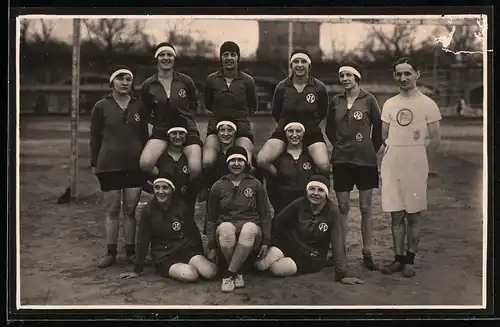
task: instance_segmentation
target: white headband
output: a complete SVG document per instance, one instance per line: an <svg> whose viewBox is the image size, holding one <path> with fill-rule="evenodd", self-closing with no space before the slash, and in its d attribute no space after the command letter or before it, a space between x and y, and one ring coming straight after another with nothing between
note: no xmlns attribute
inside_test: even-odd
<svg viewBox="0 0 500 327"><path fill-rule="evenodd" d="M296 53L291 57L290 62L291 63L296 59L301 58L299 59L303 59L307 61L310 66L311 64L311 60L310 58L307 54L303 53Z"/></svg>
<svg viewBox="0 0 500 327"><path fill-rule="evenodd" d="M117 70L111 74L109 81L110 84L114 79L115 78L120 74L129 74L133 79L133 75L131 71L127 69L119 69Z"/></svg>
<svg viewBox="0 0 500 327"><path fill-rule="evenodd" d="M161 46L155 53L154 58L157 58L160 53L164 51L168 51L174 55L175 56L176 56L176 52L174 48L170 46Z"/></svg>
<svg viewBox="0 0 500 327"><path fill-rule="evenodd" d="M167 132L167 134L171 134L169 133L179 131L182 132L187 133L187 129L182 127L174 127L170 128Z"/></svg>
<svg viewBox="0 0 500 327"><path fill-rule="evenodd" d="M311 181L307 184L306 189L308 189L312 186L320 187L321 188L325 191L327 196L329 195L329 190L327 186L324 183L316 181Z"/></svg>
<svg viewBox="0 0 500 327"><path fill-rule="evenodd" d="M167 183L175 192L175 186L172 181L166 178L158 178L156 179L155 179L153 184L157 184L159 182L163 182Z"/></svg>
<svg viewBox="0 0 500 327"><path fill-rule="evenodd" d="M284 131L285 131L289 128L295 127L297 128L301 128L305 133L305 128L303 124L298 122L292 122L288 124L284 127Z"/></svg>
<svg viewBox="0 0 500 327"><path fill-rule="evenodd" d="M237 131L237 127L236 126L233 122L229 121L219 121L221 122L217 123L216 128L217 129L223 125L227 125L231 127L236 131Z"/></svg>
<svg viewBox="0 0 500 327"><path fill-rule="evenodd" d="M354 68L350 66L343 66L339 68L339 74L343 71L349 72L361 79L361 75L359 71Z"/></svg>
<svg viewBox="0 0 500 327"><path fill-rule="evenodd" d="M247 159L244 155L236 153L231 155L227 158L226 162L228 162L233 159L238 158L239 158L245 161L246 163Z"/></svg>

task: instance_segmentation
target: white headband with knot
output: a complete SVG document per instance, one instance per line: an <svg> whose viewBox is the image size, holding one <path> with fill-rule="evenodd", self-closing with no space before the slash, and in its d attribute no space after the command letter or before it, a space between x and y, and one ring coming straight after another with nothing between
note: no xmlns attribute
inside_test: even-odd
<svg viewBox="0 0 500 327"><path fill-rule="evenodd" d="M133 79L133 75L132 72L128 69L119 69L115 71L111 74L109 81L110 84L118 75L123 74L129 74Z"/></svg>
<svg viewBox="0 0 500 327"><path fill-rule="evenodd" d="M221 122L217 123L216 127L217 131L222 125L227 125L231 127L236 131L237 131L237 127L236 126L233 122L229 121L219 121Z"/></svg>
<svg viewBox="0 0 500 327"><path fill-rule="evenodd" d="M170 46L161 46L155 53L154 58L157 58L160 53L164 51L168 51L169 52L175 56L176 56L176 52L174 48Z"/></svg>
<svg viewBox="0 0 500 327"><path fill-rule="evenodd" d="M246 163L247 159L244 155L236 153L231 155L227 158L226 162L228 162L233 159L238 158L244 160Z"/></svg>
<svg viewBox="0 0 500 327"><path fill-rule="evenodd" d="M291 57L290 62L291 63L296 59L303 59L307 61L310 66L311 64L311 60L309 56L307 54L303 53L296 53Z"/></svg>
<svg viewBox="0 0 500 327"><path fill-rule="evenodd" d="M171 134L169 133L179 131L182 132L187 133L187 129L182 127L174 127L170 128L167 132L167 134Z"/></svg>
<svg viewBox="0 0 500 327"><path fill-rule="evenodd" d="M175 190L176 189L174 183L170 180L166 178L159 178L155 179L153 183L154 185L158 183L159 182L163 182L167 183L175 192Z"/></svg>
<svg viewBox="0 0 500 327"><path fill-rule="evenodd" d="M314 186L319 187L324 190L327 196L329 195L329 190L327 186L323 183L318 181L311 181L307 184L306 189L306 190Z"/></svg>
<svg viewBox="0 0 500 327"><path fill-rule="evenodd" d="M303 129L301 130L305 132L305 127L302 123L298 122L292 122L288 123L284 128L284 132L285 131L288 129L293 127Z"/></svg>
<svg viewBox="0 0 500 327"><path fill-rule="evenodd" d="M353 67L351 66L343 66L339 68L339 74L344 71L344 72L348 72L356 76L361 79L361 75L360 72Z"/></svg>

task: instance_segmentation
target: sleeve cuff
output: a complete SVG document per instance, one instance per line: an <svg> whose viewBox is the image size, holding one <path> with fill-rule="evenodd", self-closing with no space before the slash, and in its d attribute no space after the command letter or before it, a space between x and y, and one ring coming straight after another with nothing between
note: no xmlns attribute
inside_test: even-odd
<svg viewBox="0 0 500 327"><path fill-rule="evenodd" d="M207 245L207 249L210 250L215 249L216 246L215 241L216 240L209 240Z"/></svg>
<svg viewBox="0 0 500 327"><path fill-rule="evenodd" d="M262 245L265 245L269 246L271 242L270 241L270 237L264 237L262 241Z"/></svg>
<svg viewBox="0 0 500 327"><path fill-rule="evenodd" d="M343 280L346 276L346 273L345 272L337 271L335 273L335 281L338 282L342 281L342 278Z"/></svg>

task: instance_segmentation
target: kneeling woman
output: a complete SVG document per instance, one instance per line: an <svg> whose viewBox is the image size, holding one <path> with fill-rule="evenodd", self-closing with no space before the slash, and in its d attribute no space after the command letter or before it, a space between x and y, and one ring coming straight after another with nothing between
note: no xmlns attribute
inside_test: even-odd
<svg viewBox="0 0 500 327"><path fill-rule="evenodd" d="M257 254L258 259L265 257L270 240L271 224L271 219L265 191L261 182L247 173L249 168L247 152L242 146L233 146L226 151L226 161L228 165L229 173L217 181L211 188L208 201L207 233L208 241L208 259L213 260L217 257L220 266L224 267L228 265L222 276L222 282L221 291L230 292L237 288L245 287L242 272L247 267L247 263L255 260L253 254Z"/></svg>
<svg viewBox="0 0 500 327"><path fill-rule="evenodd" d="M332 245L335 262L335 280L347 284L361 284L365 282L357 278L346 276L347 262L343 229L343 222L336 206L328 199L329 181L324 176L314 175L306 187L306 195L295 200L283 209L273 220L273 237L272 246L263 259L255 263L255 267L261 271L269 270L273 275L281 277L318 272L326 265L330 241Z"/></svg>
<svg viewBox="0 0 500 327"><path fill-rule="evenodd" d="M172 178L157 178L154 182L154 198L141 210L136 247L136 258L134 271L121 274L118 278L136 278L142 272L147 252L151 244L151 256L157 272L161 277L169 277L184 282L194 282L200 277L210 279L216 276L216 265L208 260L203 256L203 247L200 233L193 218L188 215L193 212L176 191Z"/></svg>

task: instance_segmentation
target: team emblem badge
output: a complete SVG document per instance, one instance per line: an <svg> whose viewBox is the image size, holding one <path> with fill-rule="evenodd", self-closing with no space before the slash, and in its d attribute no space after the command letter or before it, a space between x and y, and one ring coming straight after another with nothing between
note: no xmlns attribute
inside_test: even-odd
<svg viewBox="0 0 500 327"><path fill-rule="evenodd" d="M309 103L314 103L316 99L315 95L311 93L310 93L306 95L306 101Z"/></svg>
<svg viewBox="0 0 500 327"><path fill-rule="evenodd" d="M172 223L172 229L175 231L179 231L181 228L181 224L179 222L176 222Z"/></svg>
<svg viewBox="0 0 500 327"><path fill-rule="evenodd" d="M245 197L249 198L253 196L253 190L250 188L246 188L244 191L244 193Z"/></svg>
<svg viewBox="0 0 500 327"><path fill-rule="evenodd" d="M311 257L317 257L319 254L319 252L317 251L312 251L310 254Z"/></svg>
<svg viewBox="0 0 500 327"><path fill-rule="evenodd" d="M307 171L311 169L312 167L311 163L307 162L305 162L305 164L304 162L302 166L303 168L303 169Z"/></svg>
<svg viewBox="0 0 500 327"><path fill-rule="evenodd" d="M184 165L181 170L182 170L183 173L186 174L188 173L188 166L186 165Z"/></svg>
<svg viewBox="0 0 500 327"><path fill-rule="evenodd" d="M178 94L180 98L185 98L186 96L186 90L182 88L178 91Z"/></svg>
<svg viewBox="0 0 500 327"><path fill-rule="evenodd" d="M134 119L136 122L140 122L140 115L137 113L134 114Z"/></svg>
<svg viewBox="0 0 500 327"><path fill-rule="evenodd" d="M181 194L186 194L187 190L187 186L185 185L183 186L182 186L181 190Z"/></svg>
<svg viewBox="0 0 500 327"><path fill-rule="evenodd" d="M362 133L357 133L355 138L357 142L362 142L364 137L363 137Z"/></svg>
<svg viewBox="0 0 500 327"><path fill-rule="evenodd" d="M408 109L402 109L397 113L396 118L397 121L400 126L408 126L413 120L413 112Z"/></svg>
<svg viewBox="0 0 500 327"><path fill-rule="evenodd" d="M322 223L318 225L320 226L318 227L320 231L325 232L328 230L328 225L326 223Z"/></svg>
<svg viewBox="0 0 500 327"><path fill-rule="evenodd" d="M353 115L356 121L357 120L361 120L363 118L363 114L362 111L355 111Z"/></svg>
<svg viewBox="0 0 500 327"><path fill-rule="evenodd" d="M413 139L416 141L420 139L421 133L420 135L420 130L415 130L417 131L414 131L413 135Z"/></svg>
<svg viewBox="0 0 500 327"><path fill-rule="evenodd" d="M150 117L153 118L155 117L154 111L151 111Z"/></svg>

